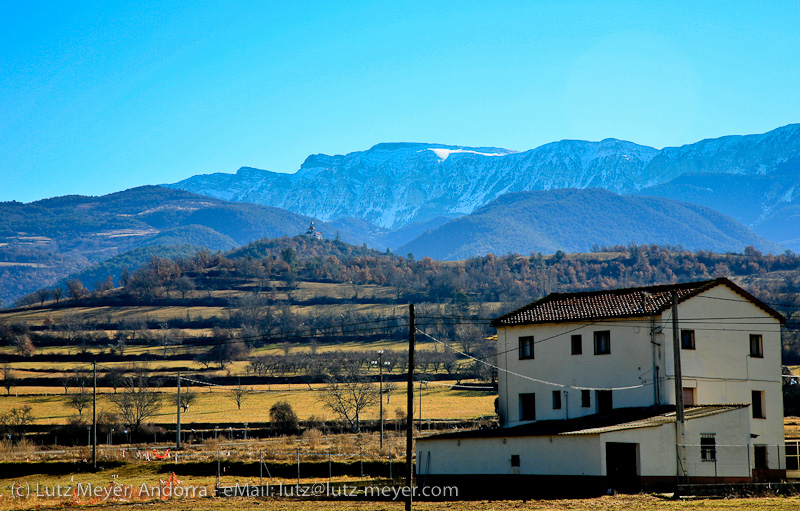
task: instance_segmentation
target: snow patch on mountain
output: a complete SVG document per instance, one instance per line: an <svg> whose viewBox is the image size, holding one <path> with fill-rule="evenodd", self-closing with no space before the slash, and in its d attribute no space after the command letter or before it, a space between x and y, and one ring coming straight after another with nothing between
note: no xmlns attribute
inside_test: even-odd
<svg viewBox="0 0 800 511"><path fill-rule="evenodd" d="M460 149L432 148L427 149L432 151L436 154L438 158L442 160L446 160L451 154L455 154L466 153L476 154L489 157L498 156L504 156L504 153L491 153L481 152L473 150Z"/></svg>

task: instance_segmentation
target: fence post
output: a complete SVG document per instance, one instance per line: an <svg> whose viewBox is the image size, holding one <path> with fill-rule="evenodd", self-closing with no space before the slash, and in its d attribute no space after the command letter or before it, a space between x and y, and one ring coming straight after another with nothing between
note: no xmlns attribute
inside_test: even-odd
<svg viewBox="0 0 800 511"><path fill-rule="evenodd" d="M259 449L260 465L259 464L260 474L260 486L263 486L263 449Z"/></svg>
<svg viewBox="0 0 800 511"><path fill-rule="evenodd" d="M300 449L298 446L297 451L297 482L299 488L300 482Z"/></svg>
<svg viewBox="0 0 800 511"><path fill-rule="evenodd" d="M361 447L359 448L360 452L360 477L363 482L364 475L363 468L363 448Z"/></svg>
<svg viewBox="0 0 800 511"><path fill-rule="evenodd" d="M331 459L332 453L332 447L329 446L328 469L329 467L329 482L332 482L332 463Z"/></svg>

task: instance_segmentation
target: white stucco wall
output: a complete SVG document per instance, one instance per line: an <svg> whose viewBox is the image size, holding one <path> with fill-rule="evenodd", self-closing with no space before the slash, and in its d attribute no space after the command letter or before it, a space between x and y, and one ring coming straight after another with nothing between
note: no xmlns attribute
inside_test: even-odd
<svg viewBox="0 0 800 511"><path fill-rule="evenodd" d="M506 474L569 475L601 475L604 468L604 462L600 457L600 440L597 435L581 437L518 437L451 440L417 439L417 474ZM520 455L520 467L511 467L511 455Z"/></svg>
<svg viewBox="0 0 800 511"><path fill-rule="evenodd" d="M780 445L784 444L780 324L774 317L725 286L717 286L679 305L679 329L695 329L696 350L681 350L682 381L684 387L696 387L697 404L751 403L753 390L764 391L766 419L750 419L750 431L757 436L753 440L753 444ZM674 403L674 382L671 315L665 314L662 346L666 379L662 383L662 392L668 403ZM764 358L755 358L750 356L750 334L762 334ZM770 454L770 468L777 468L778 459ZM780 448L780 464L785 468L785 459ZM776 457L779 451L776 447L773 451ZM752 409L747 412L752 418Z"/></svg>
<svg viewBox="0 0 800 511"><path fill-rule="evenodd" d="M580 387L615 388L644 385L636 388L612 391L614 408L649 406L655 404L675 404L672 347L672 317L669 309L663 315L650 318L607 320L595 322L555 323L498 328L498 365L508 371L499 371L499 410L502 423L507 426L520 425L519 394L533 392L536 396L536 420L547 420L579 417L597 413L596 393L591 390L591 407L582 408ZM683 386L696 388L696 404L751 404L753 390L764 391L766 419L751 418L749 428L755 436L753 443L778 446L783 444L783 405L782 400L780 323L776 318L724 285L719 285L679 304L679 329L695 330L696 350L681 350ZM593 333L601 330L611 331L611 354L594 356ZM534 358L519 360L518 345L520 336L534 336ZM749 334L762 334L764 358L750 357ZM573 334L582 334L583 350L582 355L571 355L571 338ZM785 466L782 450L776 447L770 454L770 466ZM562 393L562 409L553 410L552 393L555 389ZM528 376L551 384L533 381L511 373ZM651 337L651 325L659 328ZM659 378L659 386L654 385L656 373Z"/></svg>
<svg viewBox="0 0 800 511"><path fill-rule="evenodd" d="M714 463L702 461L700 449L700 434L714 433L717 446L717 477L748 477L750 473L748 465L749 416L747 408L741 408L710 416L688 420L685 424L685 465L688 477L714 477ZM676 457L676 425L671 423L652 428L645 428L619 431L603 434L601 438L601 457L605 461L605 446L607 442L622 442L639 444L640 475L649 476L675 477L677 474ZM605 474L605 464L603 468Z"/></svg>
<svg viewBox="0 0 800 511"><path fill-rule="evenodd" d="M519 393L536 393L536 420L547 420L571 418L597 413L595 393L591 391L591 407L581 407L581 390L575 387L621 387L645 385L638 388L613 392L613 403L615 408L653 405L654 399L653 386L646 383L652 380L653 354L647 318L598 324L578 323L558 323L524 326L498 329L498 364L512 372L563 385L559 386L536 382L502 371L498 372L500 414L507 426L521 424L519 413ZM594 331L611 331L611 354L594 355ZM534 336L534 358L519 360L518 349L520 336ZM582 334L583 354L571 356L571 335ZM552 409L552 392L556 390L562 392L562 410Z"/></svg>
<svg viewBox="0 0 800 511"><path fill-rule="evenodd" d="M422 438L417 440L417 474L462 475L474 474L501 475L505 474L542 475L606 476L606 442L637 443L639 452L639 475L672 477L676 475L675 424L670 423L659 426L588 435L565 435L476 439L450 439ZM748 407L706 417L689 420L686 424L686 465L689 477L714 477L714 462L701 462L699 445L701 433L715 433L717 446L717 477L745 477L749 475L747 447L749 436L749 422ZM520 467L511 467L511 457L515 454L520 455ZM731 445L742 446L735 449L724 447Z"/></svg>

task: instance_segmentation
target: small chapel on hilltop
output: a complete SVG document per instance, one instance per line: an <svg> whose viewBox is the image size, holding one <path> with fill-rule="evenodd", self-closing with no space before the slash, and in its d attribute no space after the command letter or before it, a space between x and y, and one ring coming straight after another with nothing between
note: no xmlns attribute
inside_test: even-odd
<svg viewBox="0 0 800 511"><path fill-rule="evenodd" d="M313 219L307 231L305 232L305 236L312 237L318 239L323 239L324 237L322 233L314 226L314 224Z"/></svg>

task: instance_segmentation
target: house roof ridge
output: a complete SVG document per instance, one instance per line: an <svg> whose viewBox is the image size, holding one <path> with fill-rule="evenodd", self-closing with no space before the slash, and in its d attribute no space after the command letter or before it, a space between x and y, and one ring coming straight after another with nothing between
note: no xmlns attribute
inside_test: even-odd
<svg viewBox="0 0 800 511"><path fill-rule="evenodd" d="M647 317L660 314L672 307L668 292L677 291L679 304L687 300L719 285L725 286L757 306L783 323L786 319L773 309L728 279L721 277L715 279L602 290L584 291L565 293L552 293L492 320L492 326L510 326L530 324L615 318Z"/></svg>

